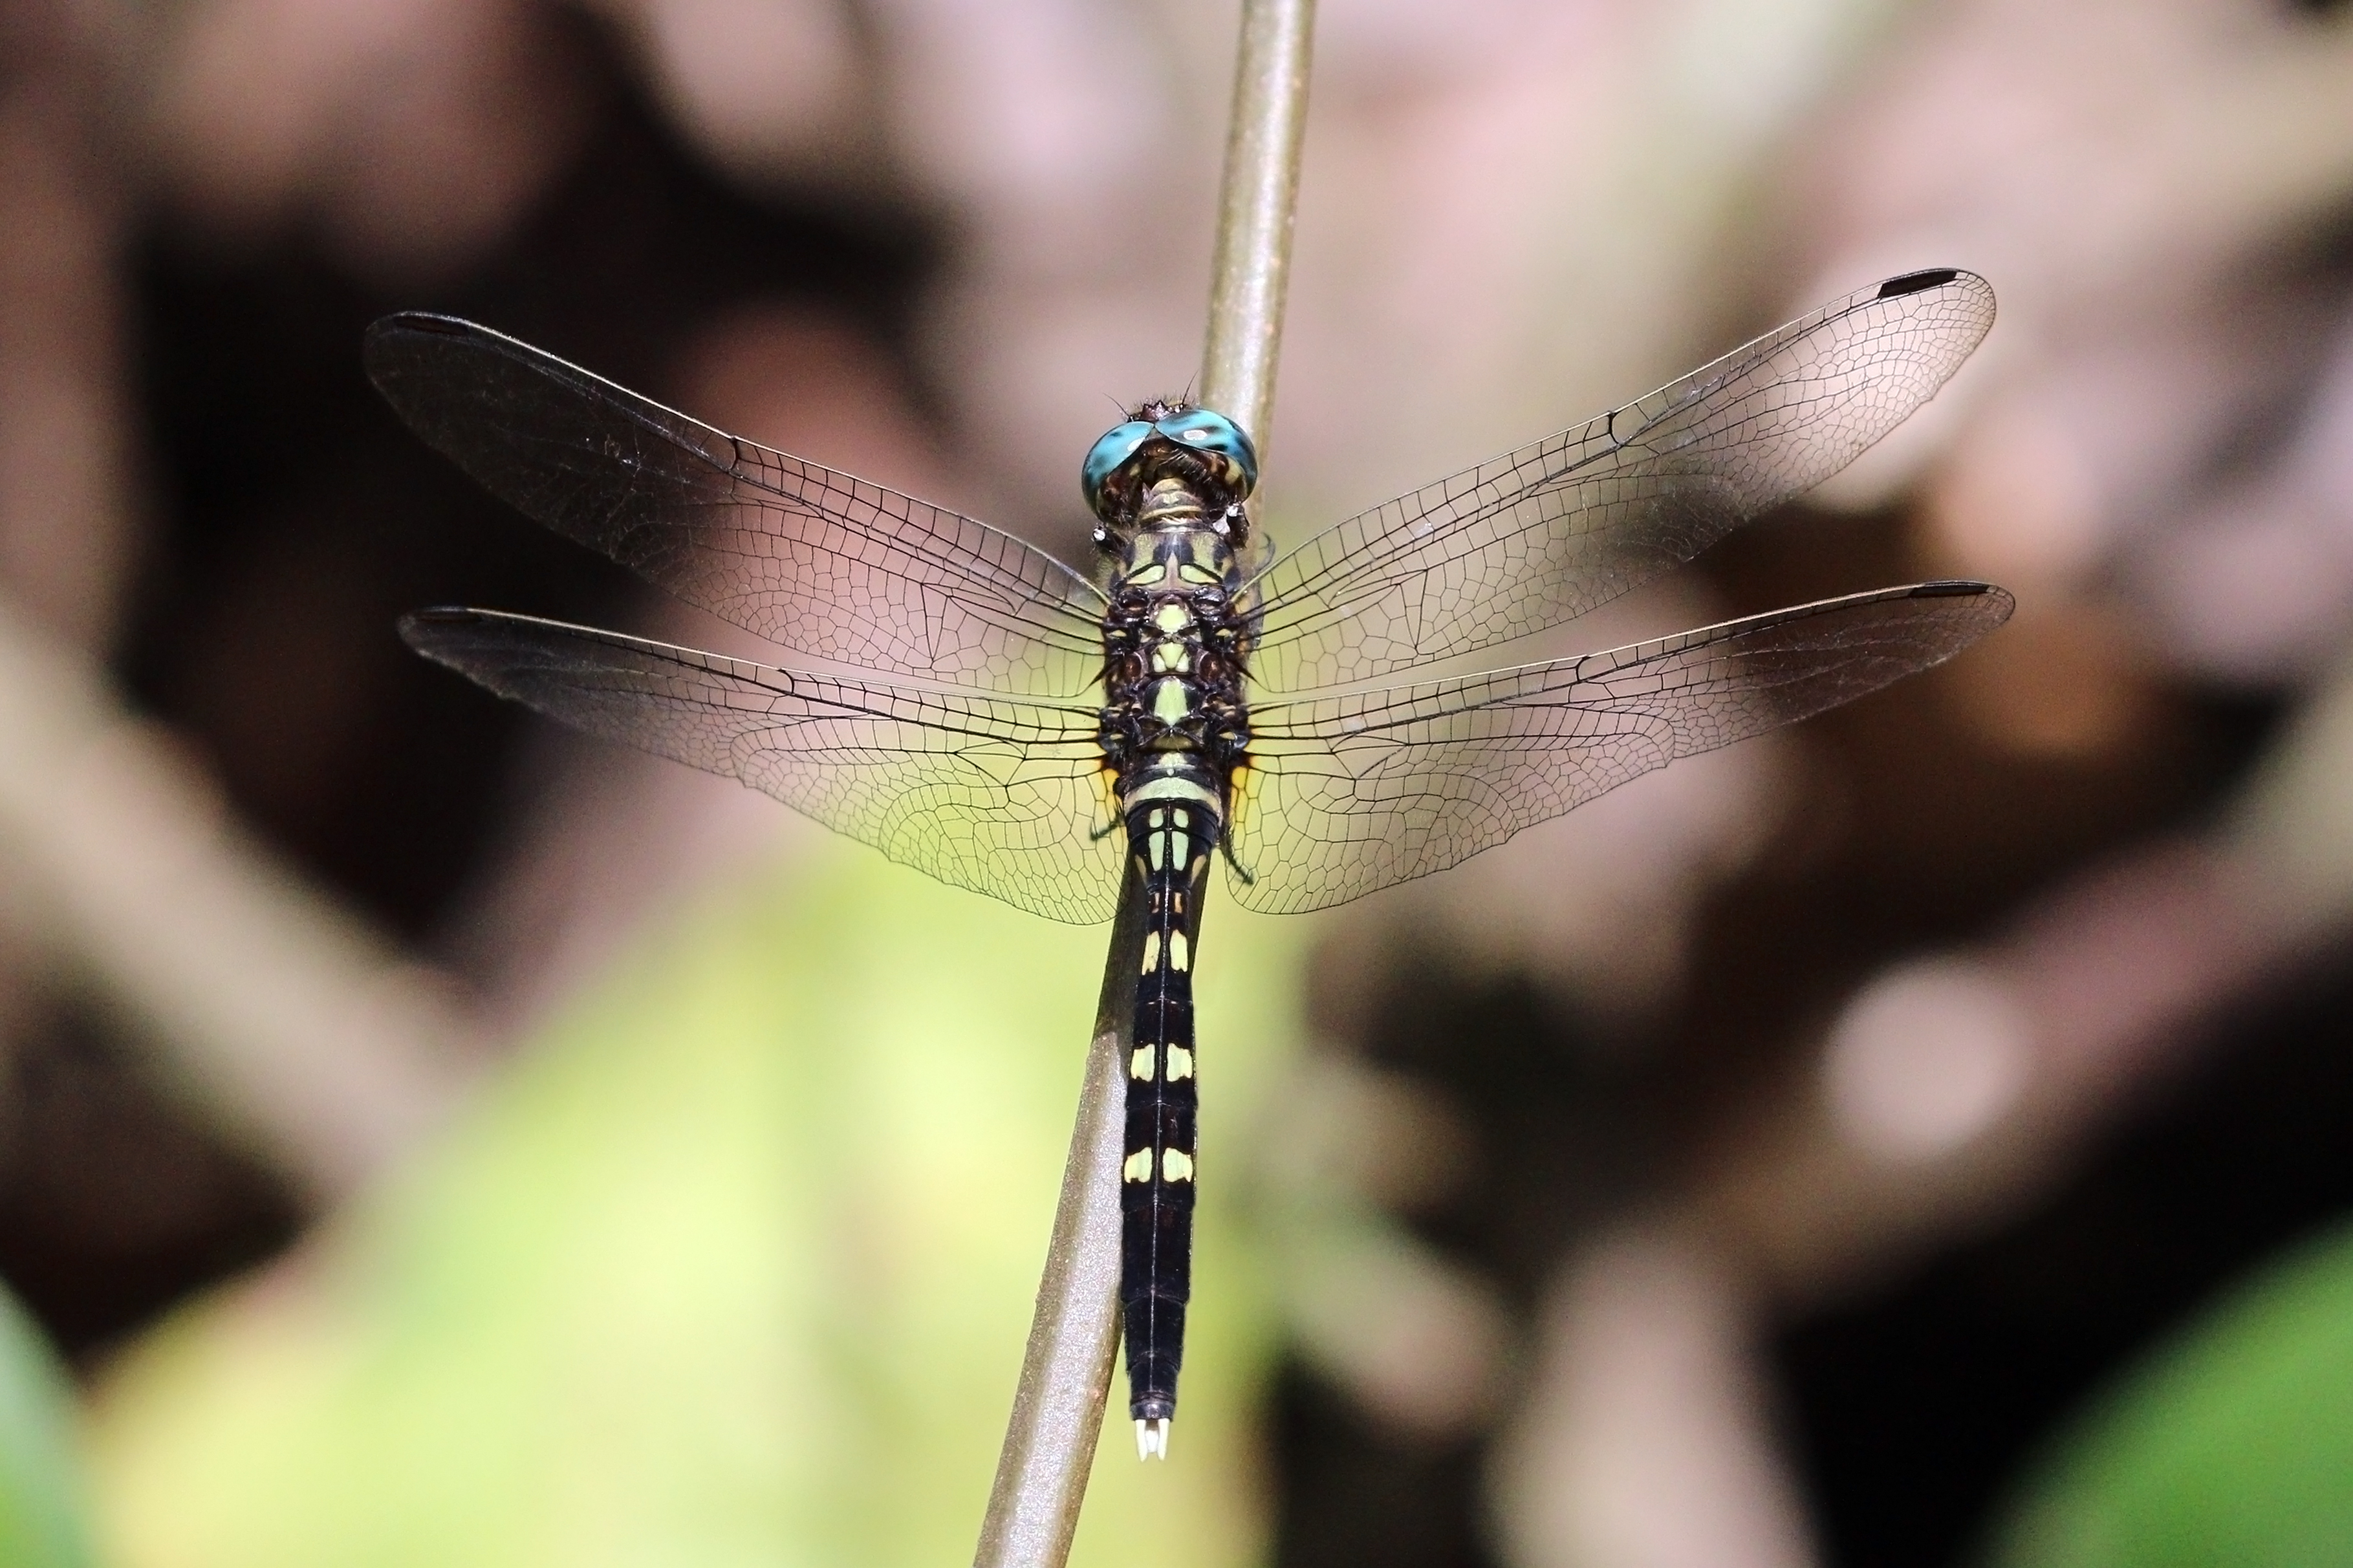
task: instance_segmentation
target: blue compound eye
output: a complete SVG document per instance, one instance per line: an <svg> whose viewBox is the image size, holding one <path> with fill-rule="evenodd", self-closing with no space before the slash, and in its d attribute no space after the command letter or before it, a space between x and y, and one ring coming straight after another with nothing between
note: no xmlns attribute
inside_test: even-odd
<svg viewBox="0 0 2353 1568"><path fill-rule="evenodd" d="M1253 491L1258 477L1258 459L1251 439L1235 422L1211 409L1195 408L1164 418L1153 427L1159 434L1199 454L1220 459L1224 479L1242 497Z"/></svg>
<svg viewBox="0 0 2353 1568"><path fill-rule="evenodd" d="M1133 458L1144 442L1155 434L1155 426L1145 421L1128 421L1114 427L1099 438L1082 462L1082 495L1091 510L1109 521L1104 510L1104 486L1113 474Z"/></svg>

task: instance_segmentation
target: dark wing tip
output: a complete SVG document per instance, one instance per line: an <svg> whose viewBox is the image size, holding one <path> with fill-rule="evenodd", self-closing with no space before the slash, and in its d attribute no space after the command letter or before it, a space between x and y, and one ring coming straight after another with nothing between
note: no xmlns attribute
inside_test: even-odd
<svg viewBox="0 0 2353 1568"><path fill-rule="evenodd" d="M1946 268L1921 270L1888 279L1880 287L1874 298L1883 300L1896 298L1926 290L1952 281L1961 275L1958 268Z"/></svg>
<svg viewBox="0 0 2353 1568"><path fill-rule="evenodd" d="M474 335L483 331L474 323L460 318L423 311L402 311L379 318L366 329L366 335L371 339L386 336L396 331L411 331L454 336Z"/></svg>
<svg viewBox="0 0 2353 1568"><path fill-rule="evenodd" d="M433 606L417 610L401 616L396 624L402 640L418 651L427 651L426 645L434 640L435 632L441 629L480 626L488 624L491 617L482 612L470 608L455 606Z"/></svg>
<svg viewBox="0 0 2353 1568"><path fill-rule="evenodd" d="M1978 601L1973 605L1955 607L1955 612L1968 617L1978 628L1969 640L2004 626L2017 608L2012 594L1998 585L1972 580L1942 580L1913 584L1906 595L1911 598L1948 598Z"/></svg>
<svg viewBox="0 0 2353 1568"><path fill-rule="evenodd" d="M416 337L426 336L444 340L470 340L478 342L496 336L486 329L459 318L424 312L401 312L377 319L363 333L363 364L375 388L414 422L395 386L416 366L410 356L417 351Z"/></svg>

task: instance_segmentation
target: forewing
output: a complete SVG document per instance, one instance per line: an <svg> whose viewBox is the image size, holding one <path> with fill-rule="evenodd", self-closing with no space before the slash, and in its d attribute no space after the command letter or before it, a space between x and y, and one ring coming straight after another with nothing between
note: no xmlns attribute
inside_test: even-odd
<svg viewBox="0 0 2353 1568"><path fill-rule="evenodd" d="M1111 819L1093 710L964 692L930 691L797 672L603 631L495 612L437 609L405 618L401 633L414 648L497 691L583 731L743 781L830 827L938 879L1056 920L1084 924L1111 918L1121 872L1119 834L1101 834Z"/></svg>
<svg viewBox="0 0 2353 1568"><path fill-rule="evenodd" d="M365 362L374 383L412 428L484 486L544 525L608 556L670 593L768 640L821 659L1039 696L1076 696L1101 672L1101 594L1080 574L1011 536L954 512L724 433L491 330L450 318L406 313L380 320L367 332Z"/></svg>
<svg viewBox="0 0 2353 1568"><path fill-rule="evenodd" d="M1269 690L1298 690L1348 684L1530 634L1581 615L1699 553L1742 522L1831 477L1934 395L1983 338L1995 316L1991 288L1969 272L1942 270L1894 279L1828 305L1622 408L1390 501L1318 534L1269 566L1253 586L1262 623L1251 668Z"/></svg>
<svg viewBox="0 0 2353 1568"><path fill-rule="evenodd" d="M1971 582L1898 587L1808 605L1607 652L1443 682L1276 703L1252 711L1251 764L1241 773L1230 838L1235 858L1252 879L1230 879L1237 900L1252 910L1282 913L1323 908L1450 867L1675 759L1715 749L1831 709L1949 658L2007 619L2013 601L2003 590Z"/></svg>

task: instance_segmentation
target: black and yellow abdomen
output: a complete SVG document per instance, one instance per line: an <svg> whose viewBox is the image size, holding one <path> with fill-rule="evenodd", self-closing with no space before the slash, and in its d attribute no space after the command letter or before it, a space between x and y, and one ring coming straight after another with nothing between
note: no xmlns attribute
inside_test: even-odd
<svg viewBox="0 0 2353 1568"><path fill-rule="evenodd" d="M1192 972L1208 867L1219 828L1218 812L1207 803L1164 796L1133 805L1126 815L1129 843L1137 858L1145 918L1126 1092L1126 1132L1122 1189L1123 1229L1122 1313L1133 1414L1142 1451L1166 1453L1166 1424L1174 1415L1190 1279L1190 1255L1195 1194L1197 1077Z"/></svg>

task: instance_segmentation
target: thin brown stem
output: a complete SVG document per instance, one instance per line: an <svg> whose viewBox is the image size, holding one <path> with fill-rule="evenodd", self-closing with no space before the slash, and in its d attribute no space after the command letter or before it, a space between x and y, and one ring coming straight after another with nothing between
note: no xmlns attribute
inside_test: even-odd
<svg viewBox="0 0 2353 1568"><path fill-rule="evenodd" d="M1288 279L1306 105L1314 0L1245 0L1222 184L1202 385L1202 403L1242 423L1264 460Z"/></svg>
<svg viewBox="0 0 2353 1568"><path fill-rule="evenodd" d="M1120 1167L1124 1142L1124 1063L1133 1029L1134 996L1145 931L1137 873L1131 859L1119 906L1068 1160L1022 1370L976 1557L976 1568L1058 1568L1068 1559L1113 1375L1121 1262Z"/></svg>
<svg viewBox="0 0 2353 1568"><path fill-rule="evenodd" d="M976 1556L976 1568L1063 1568L1074 1536L1113 1370L1120 1267L1120 1165L1124 1151L1124 1073L1145 931L1134 862L1123 889L1049 1251L1015 1401ZM1244 0L1234 98L1226 156L1202 385L1202 403L1240 422L1265 453L1289 259L1307 80L1314 0Z"/></svg>

